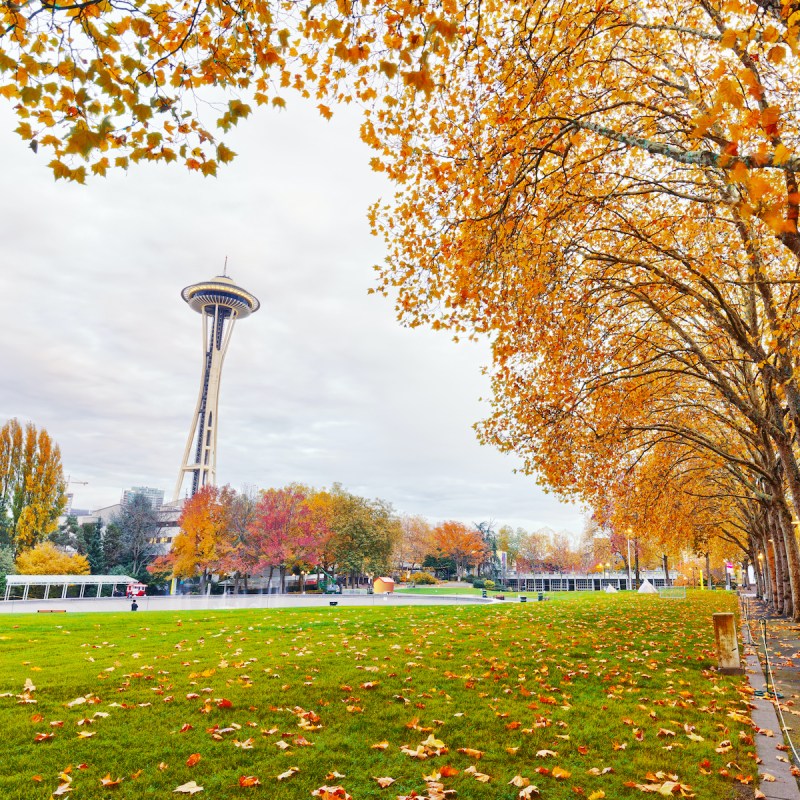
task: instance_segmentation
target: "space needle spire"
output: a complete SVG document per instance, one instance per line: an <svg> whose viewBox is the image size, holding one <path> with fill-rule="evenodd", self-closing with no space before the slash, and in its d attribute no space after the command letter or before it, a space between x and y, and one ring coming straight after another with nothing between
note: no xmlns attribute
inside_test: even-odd
<svg viewBox="0 0 800 800"><path fill-rule="evenodd" d="M222 366L235 322L259 310L260 303L256 297L237 285L227 274L227 257L225 274L206 281L188 286L182 292L182 299L202 316L203 364L200 386L197 402L174 492L174 500L178 500L186 474L191 475L190 496L203 487L216 484L216 452L218 421L218 405Z"/></svg>

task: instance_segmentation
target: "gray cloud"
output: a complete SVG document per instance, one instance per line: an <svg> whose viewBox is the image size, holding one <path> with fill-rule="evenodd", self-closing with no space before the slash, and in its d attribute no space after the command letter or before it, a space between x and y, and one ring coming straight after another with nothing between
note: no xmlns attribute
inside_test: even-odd
<svg viewBox="0 0 800 800"><path fill-rule="evenodd" d="M581 529L581 512L537 490L530 479L512 473L516 462L476 443L471 426L487 410L477 399L489 389L479 367L489 359L485 344L454 343L444 334L398 327L390 301L366 293L374 280L372 266L383 259L382 243L369 235L365 212L370 202L392 191L368 167L368 150L357 141L357 118L342 111L329 124L298 102L285 114L263 112L231 137L239 158L216 179L204 179L175 167L143 165L83 187L53 181L41 155L33 155L10 131L15 127L7 110L0 114L0 146L5 157L4 247L5 267L0 275L0 314L6 325L0 419L16 416L48 428L61 446L66 472L90 485L73 487L79 507L115 503L123 487L145 483L172 491L195 400L200 366L200 318L179 299L182 287L220 272L227 254L231 276L263 301L261 311L236 325L222 383L218 467L221 482L275 486L295 480L322 487L338 480L353 491L387 499L400 510L436 519L493 520L526 526Z"/></svg>

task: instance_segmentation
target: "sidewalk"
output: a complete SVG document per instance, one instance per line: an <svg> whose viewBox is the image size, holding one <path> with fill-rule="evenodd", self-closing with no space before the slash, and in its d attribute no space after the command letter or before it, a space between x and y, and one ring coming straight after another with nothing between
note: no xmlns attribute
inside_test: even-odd
<svg viewBox="0 0 800 800"><path fill-rule="evenodd" d="M750 625L748 630L743 613L742 626L745 666L749 681L756 694L752 701L751 717L757 732L771 730L776 736L755 735L757 754L761 761L759 765L759 789L768 800L800 800L800 791L792 766L792 742L800 751L800 724L795 731L795 717L800 716L800 710L793 707L800 696L800 626L788 620L770 616L766 605L757 600L754 594L740 592L740 601L747 609ZM767 651L772 674L779 696L780 705L776 709L772 687L768 687L764 668L766 662L762 636L762 621L766 623ZM783 715L786 728L780 723L778 711ZM764 779L769 774L774 780Z"/></svg>

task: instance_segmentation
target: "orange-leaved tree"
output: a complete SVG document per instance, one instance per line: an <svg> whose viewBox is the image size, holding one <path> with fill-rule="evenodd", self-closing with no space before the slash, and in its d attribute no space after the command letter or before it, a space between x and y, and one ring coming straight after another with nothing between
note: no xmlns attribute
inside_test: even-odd
<svg viewBox="0 0 800 800"><path fill-rule="evenodd" d="M209 485L202 488L185 502L178 522L180 531L173 541L171 552L156 560L152 566L152 571L161 571L167 566L171 568L173 577L186 578L201 575L200 592L204 592L209 576L219 568L221 560L232 546L230 530L231 507L235 493L228 485L221 488Z"/></svg>
<svg viewBox="0 0 800 800"><path fill-rule="evenodd" d="M450 520L441 523L434 528L433 535L433 540L436 551L440 556L452 559L456 566L457 578L461 579L468 568L480 563L487 555L487 548L480 531L457 521Z"/></svg>

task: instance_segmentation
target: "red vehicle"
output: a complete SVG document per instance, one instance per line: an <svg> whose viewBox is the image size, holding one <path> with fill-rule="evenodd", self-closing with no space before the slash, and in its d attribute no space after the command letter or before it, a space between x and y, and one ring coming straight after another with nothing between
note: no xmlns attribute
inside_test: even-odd
<svg viewBox="0 0 800 800"><path fill-rule="evenodd" d="M132 598L133 597L141 597L145 596L146 592L146 585L141 583L131 583L126 586L126 597Z"/></svg>

